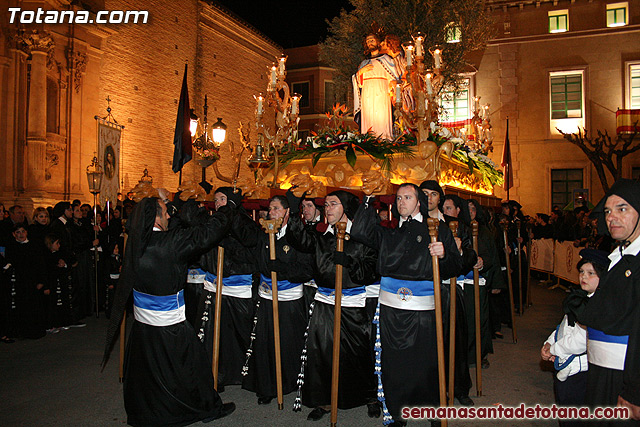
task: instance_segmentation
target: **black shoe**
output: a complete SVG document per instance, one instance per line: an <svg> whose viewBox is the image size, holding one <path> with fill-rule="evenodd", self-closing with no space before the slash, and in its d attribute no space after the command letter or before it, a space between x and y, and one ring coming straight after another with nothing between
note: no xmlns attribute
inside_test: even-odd
<svg viewBox="0 0 640 427"><path fill-rule="evenodd" d="M472 399L467 395L468 396L456 396L456 398L462 406L474 406L474 403Z"/></svg>
<svg viewBox="0 0 640 427"><path fill-rule="evenodd" d="M15 343L15 340L10 338L6 336L1 338L0 337L0 341L7 344Z"/></svg>
<svg viewBox="0 0 640 427"><path fill-rule="evenodd" d="M329 413L332 411L326 410L320 407L316 407L316 408L312 410L309 414L307 418L307 420L313 421L317 421L321 419L324 415Z"/></svg>
<svg viewBox="0 0 640 427"><path fill-rule="evenodd" d="M214 417L207 418L202 420L203 423L207 423L212 421L218 419L225 417L235 411L236 407L235 403L231 402L228 402L223 404L219 415Z"/></svg>
<svg viewBox="0 0 640 427"><path fill-rule="evenodd" d="M270 397L264 396L262 397L258 397L258 404L261 405L266 405L270 403L274 398L275 397Z"/></svg>
<svg viewBox="0 0 640 427"><path fill-rule="evenodd" d="M379 418L381 414L381 410L379 402L375 402L367 403L367 412L369 417L372 418Z"/></svg>
<svg viewBox="0 0 640 427"><path fill-rule="evenodd" d="M438 418L438 420L431 420L430 423L431 427L439 427L441 426L441 422Z"/></svg>
<svg viewBox="0 0 640 427"><path fill-rule="evenodd" d="M223 385L218 385L217 389L217 393L219 393L219 394L224 392L225 390L225 386Z"/></svg>
<svg viewBox="0 0 640 427"><path fill-rule="evenodd" d="M488 369L490 367L490 363L487 358L483 358L481 361L481 368L484 369Z"/></svg>
<svg viewBox="0 0 640 427"><path fill-rule="evenodd" d="M68 325L72 328L79 328L86 327L86 323L79 321L77 322L70 325Z"/></svg>
<svg viewBox="0 0 640 427"><path fill-rule="evenodd" d="M493 334L493 338L496 339L496 338L499 339L503 339L504 337L504 335L500 332L496 332Z"/></svg>

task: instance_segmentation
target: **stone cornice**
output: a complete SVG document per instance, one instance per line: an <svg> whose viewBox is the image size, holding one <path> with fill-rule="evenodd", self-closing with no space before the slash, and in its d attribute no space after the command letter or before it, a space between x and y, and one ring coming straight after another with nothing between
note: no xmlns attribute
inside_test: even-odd
<svg viewBox="0 0 640 427"><path fill-rule="evenodd" d="M610 28L602 28L579 31L568 31L563 33L530 35L525 36L497 38L492 40L487 43L488 46L504 44L517 43L543 42L585 37L609 36L630 33L640 32L640 25L627 25L629 26Z"/></svg>

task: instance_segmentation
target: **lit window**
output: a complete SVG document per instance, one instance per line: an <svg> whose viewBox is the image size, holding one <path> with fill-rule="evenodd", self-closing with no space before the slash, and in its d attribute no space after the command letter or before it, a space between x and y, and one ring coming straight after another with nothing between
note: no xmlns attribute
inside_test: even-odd
<svg viewBox="0 0 640 427"><path fill-rule="evenodd" d="M563 9L565 10L548 11L549 27L549 33L557 33L564 32L568 31L569 27L568 14L568 9Z"/></svg>
<svg viewBox="0 0 640 427"><path fill-rule="evenodd" d="M631 64L629 67L629 108L634 109L640 109L640 64Z"/></svg>
<svg viewBox="0 0 640 427"><path fill-rule="evenodd" d="M549 89L550 97L550 108L551 130L553 134L558 135L557 128L564 132L572 133L585 126L584 101L584 71L578 70L574 71L568 71L554 72L550 73Z"/></svg>
<svg viewBox="0 0 640 427"><path fill-rule="evenodd" d="M628 5L627 1L622 3L617 3L607 4L606 19L607 17L607 27L614 27L623 26L627 25L628 13Z"/></svg>
<svg viewBox="0 0 640 427"><path fill-rule="evenodd" d="M470 118L469 113L470 109L469 104L469 79L465 79L458 92L454 92L452 89L443 91L442 98L442 107L444 111L445 121L450 122L454 122L468 119Z"/></svg>
<svg viewBox="0 0 640 427"><path fill-rule="evenodd" d="M564 75L551 76L551 105L552 119L577 118L582 117L582 74L568 74Z"/></svg>
<svg viewBox="0 0 640 427"><path fill-rule="evenodd" d="M447 43L458 43L462 40L461 28L453 22L450 22L445 29L446 36L445 37Z"/></svg>

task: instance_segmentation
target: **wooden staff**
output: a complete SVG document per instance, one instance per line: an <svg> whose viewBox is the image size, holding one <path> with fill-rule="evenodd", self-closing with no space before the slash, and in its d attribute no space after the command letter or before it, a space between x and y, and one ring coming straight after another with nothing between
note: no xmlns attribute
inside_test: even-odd
<svg viewBox="0 0 640 427"><path fill-rule="evenodd" d="M337 423L338 397L339 373L340 343L342 283L343 267L341 264L336 264L335 294L334 317L333 347L332 368L331 399L331 427L335 427ZM336 252L344 252L344 241L347 223L343 222L339 222L335 224L337 241L336 244Z"/></svg>
<svg viewBox="0 0 640 427"><path fill-rule="evenodd" d="M120 327L119 360L119 382L123 384L124 374L124 364L125 342L125 337L126 307L123 312L123 318ZM128 234L125 232L122 253L122 259L124 259L124 254L126 249L126 245L128 238Z"/></svg>
<svg viewBox="0 0 640 427"><path fill-rule="evenodd" d="M516 219L515 224L517 230L517 234L518 240L517 239L518 261L518 275L519 297L519 315L522 316L523 314L523 304L522 287L523 289L522 282L522 263L521 250L522 248L520 240L521 238L521 233L520 228L521 224L520 220Z"/></svg>
<svg viewBox="0 0 640 427"><path fill-rule="evenodd" d="M439 402L441 407L446 407L447 402L446 397L445 369L442 312L440 287L441 281L439 267L439 259L436 255L432 256L433 270L434 295L435 303L436 332L437 342L438 366L439 390ZM427 220L431 243L437 242L439 222L437 218L428 218ZM447 419L442 419L441 426L447 427Z"/></svg>
<svg viewBox="0 0 640 427"><path fill-rule="evenodd" d="M476 344L475 348L476 358L476 384L477 396L482 396L482 375L481 366L482 362L481 349L481 327L480 302L479 269L475 265L473 270L474 290L475 326L475 338ZM479 225L477 221L473 220L471 223L472 235L472 243L474 251L479 255L478 243Z"/></svg>
<svg viewBox="0 0 640 427"><path fill-rule="evenodd" d="M508 240L507 233L508 221L504 218L499 222L503 230L504 241L507 273L509 294L512 325L512 335L513 343L517 343L516 329L515 320L515 312L513 296L513 286L512 282L511 269Z"/></svg>
<svg viewBox="0 0 640 427"><path fill-rule="evenodd" d="M454 402L454 392L455 370L455 344L456 312L457 277L450 277L450 301L449 332L450 336L449 345L449 377L448 400L449 406L453 406ZM449 227L455 239L457 235L458 229L458 222L456 221L449 222Z"/></svg>
<svg viewBox="0 0 640 427"><path fill-rule="evenodd" d="M278 410L284 409L283 402L282 368L281 363L280 332L279 323L278 301L277 278L277 272L271 270L272 294L273 320L275 353L276 373L277 392ZM282 218L267 220L261 218L260 223L269 236L270 260L275 261L276 257L275 235L282 223Z"/></svg>
<svg viewBox="0 0 640 427"><path fill-rule="evenodd" d="M224 247L218 245L216 277L216 289L215 312L213 344L212 366L212 370L214 381L214 387L217 392L218 389L219 357L220 332L221 310L222 298L223 276Z"/></svg>

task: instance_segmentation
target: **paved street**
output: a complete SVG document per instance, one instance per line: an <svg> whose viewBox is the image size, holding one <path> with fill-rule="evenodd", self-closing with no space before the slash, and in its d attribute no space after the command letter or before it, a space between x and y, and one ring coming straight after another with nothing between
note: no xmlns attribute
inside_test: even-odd
<svg viewBox="0 0 640 427"><path fill-rule="evenodd" d="M103 315L100 319L88 318L86 328L72 329L34 341L22 339L14 344L0 344L0 418L2 426L117 426L127 424L122 397L122 387L118 380L118 354L116 348L106 369L102 374L99 369L107 322ZM511 330L504 328L505 340L494 340L495 355L490 355L491 367L483 371L483 396L475 398L475 386L470 393L477 405L488 406L499 403L516 406L522 403L547 405L553 403L552 374L547 366L544 371L540 364L539 350L543 342L562 317L561 302L566 294L560 290L549 291L533 281L533 306L528 309L522 318L517 318L518 344L511 344ZM309 408L298 414L291 411L295 394L285 395L285 410L278 411L275 402L268 406L258 406L253 394L234 386L228 388L222 395L223 401L235 401L237 411L227 418L207 424L211 426L248 426L329 425L329 415L316 424L306 420ZM339 412L338 424L344 426L381 426L383 421L369 419L366 414L366 407ZM470 422L449 422L451 426L499 425L538 426L558 425L553 421L538 421ZM475 381L475 371L470 372Z"/></svg>

